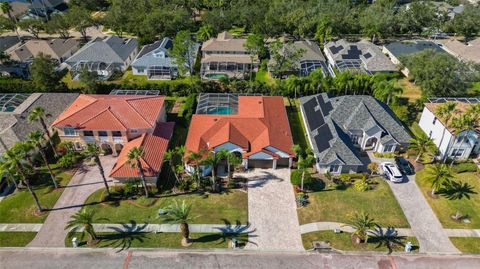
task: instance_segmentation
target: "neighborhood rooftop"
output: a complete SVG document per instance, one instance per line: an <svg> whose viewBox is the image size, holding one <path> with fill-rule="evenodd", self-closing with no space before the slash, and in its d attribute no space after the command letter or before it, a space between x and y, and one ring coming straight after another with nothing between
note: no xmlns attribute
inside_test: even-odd
<svg viewBox="0 0 480 269"><path fill-rule="evenodd" d="M385 44L385 48L393 55L398 58L399 56L413 54L422 51L426 49L434 50L435 52L442 53L446 52L437 44L431 41L421 40L409 40L411 41L393 42L386 45Z"/></svg>

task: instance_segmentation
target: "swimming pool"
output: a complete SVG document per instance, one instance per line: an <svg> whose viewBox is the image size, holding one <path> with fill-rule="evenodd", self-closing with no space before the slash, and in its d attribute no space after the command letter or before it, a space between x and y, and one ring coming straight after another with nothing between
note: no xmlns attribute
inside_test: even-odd
<svg viewBox="0 0 480 269"><path fill-rule="evenodd" d="M229 77L225 74L219 73L213 73L211 74L206 74L205 76L210 79L216 79L227 78Z"/></svg>
<svg viewBox="0 0 480 269"><path fill-rule="evenodd" d="M230 115L232 113L232 109L229 107L216 107L208 109L207 114L211 114L226 115Z"/></svg>

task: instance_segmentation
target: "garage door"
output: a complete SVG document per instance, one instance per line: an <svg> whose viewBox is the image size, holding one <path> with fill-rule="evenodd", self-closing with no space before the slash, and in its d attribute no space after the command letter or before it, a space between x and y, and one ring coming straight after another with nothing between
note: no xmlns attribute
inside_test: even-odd
<svg viewBox="0 0 480 269"><path fill-rule="evenodd" d="M271 169L273 166L273 161L271 160L248 160L248 167L251 168L252 168Z"/></svg>

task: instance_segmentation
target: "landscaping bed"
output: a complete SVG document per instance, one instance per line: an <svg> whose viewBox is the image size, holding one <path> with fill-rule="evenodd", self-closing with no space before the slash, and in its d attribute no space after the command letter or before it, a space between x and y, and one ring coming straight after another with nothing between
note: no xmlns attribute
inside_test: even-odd
<svg viewBox="0 0 480 269"><path fill-rule="evenodd" d="M308 193L308 204L304 207L297 209L300 224L304 224L323 221L347 223L356 212L366 212L372 218L383 226L392 226L398 228L406 228L410 226L404 215L389 186L381 177L373 178L377 184L374 188L366 191L358 191L352 186L341 188L336 187L330 184L326 184L317 178L315 184L319 186L320 190Z"/></svg>
<svg viewBox="0 0 480 269"><path fill-rule="evenodd" d="M451 242L458 248L461 252L466 253L480 254L480 237L450 237Z"/></svg>
<svg viewBox="0 0 480 269"><path fill-rule="evenodd" d="M445 195L440 194L435 198L428 194L432 191L431 182L427 178L427 170L422 170L417 173L416 177L416 181L421 190L431 207L442 224L444 228L472 228L476 229L480 228L480 178L476 173L468 172L458 174L454 174L455 178L455 181L460 182L467 183L471 189L468 193L469 198L465 196L461 199L457 199ZM452 219L452 215L456 214L457 210L464 216L468 216L469 223Z"/></svg>
<svg viewBox="0 0 480 269"><path fill-rule="evenodd" d="M34 213L37 209L32 196L26 187L10 195L0 202L0 223L43 223L48 215L48 211L45 212L38 216ZM45 208L52 208L63 192L64 188L54 189L49 175L46 168L42 168L38 179L32 180L33 188L39 199L41 205ZM73 171L69 170L65 171L57 167L57 165L51 165L52 168L57 178L57 182L62 186L67 186L73 175Z"/></svg>
<svg viewBox="0 0 480 269"><path fill-rule="evenodd" d="M184 200L189 204L193 204L191 216L199 216L190 223L205 224L223 224L225 220L235 224L238 220L241 223L246 224L248 219L247 208L247 193L239 190L232 190L228 192L219 194L208 194L204 195L195 193L188 194L170 195L164 195L146 199L143 197L133 200L124 199L113 202L102 202L103 194L104 190L99 190L93 194L87 199L86 204L87 208L96 212L95 218L106 218L98 222L103 223L127 223L132 220L138 223L162 223L161 219L157 217L159 209L167 207L175 200L180 202Z"/></svg>
<svg viewBox="0 0 480 269"><path fill-rule="evenodd" d="M24 247L30 242L33 240L37 233L35 232L0 232L0 247Z"/></svg>
<svg viewBox="0 0 480 269"><path fill-rule="evenodd" d="M302 241L305 249L312 249L312 241L320 241L329 242L330 246L338 250L349 251L380 251L385 252L389 250L384 246L378 247L378 242L375 237L370 236L368 240L367 244L358 244L356 245L352 244L351 235L352 234L344 232L336 234L332 231L317 231L302 235ZM402 243L412 242L413 246L413 252L418 252L418 248L419 244L415 237L405 237ZM399 247L394 250L396 251L403 252L405 248Z"/></svg>

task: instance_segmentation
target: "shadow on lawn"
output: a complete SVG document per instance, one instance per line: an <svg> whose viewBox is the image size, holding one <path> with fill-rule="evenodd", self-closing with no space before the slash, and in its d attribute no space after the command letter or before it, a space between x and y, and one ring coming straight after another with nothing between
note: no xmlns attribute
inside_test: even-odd
<svg viewBox="0 0 480 269"><path fill-rule="evenodd" d="M206 242L219 241L218 244L226 243L228 239L235 239L237 242L237 247L244 247L248 242L255 245L257 244L249 240L252 238L257 237L257 235L254 235L256 229L251 230L251 223L247 223L246 225L242 225L240 221L236 220L234 224L229 221L223 218L222 220L226 226L215 228L221 232L217 234L213 234L202 236L191 241L196 242Z"/></svg>

